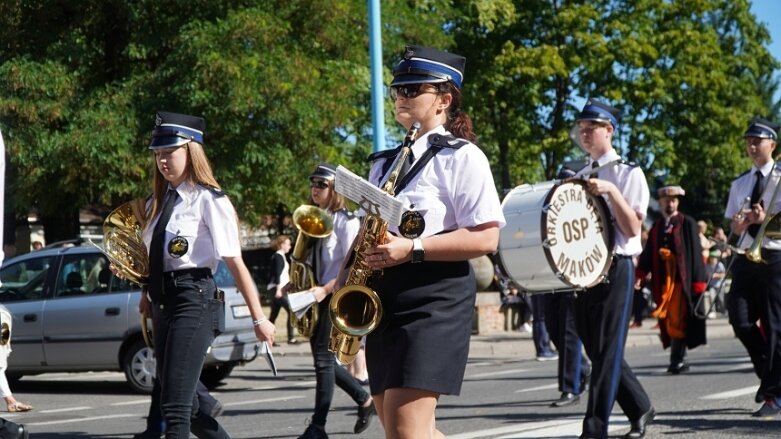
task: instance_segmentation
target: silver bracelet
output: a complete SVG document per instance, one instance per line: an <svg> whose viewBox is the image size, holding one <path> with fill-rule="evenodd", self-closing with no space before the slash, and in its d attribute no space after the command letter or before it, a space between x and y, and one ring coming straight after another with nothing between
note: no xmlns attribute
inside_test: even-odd
<svg viewBox="0 0 781 439"><path fill-rule="evenodd" d="M260 318L262 319L253 320L252 323L255 326L260 326L263 322L267 321L267 318Z"/></svg>

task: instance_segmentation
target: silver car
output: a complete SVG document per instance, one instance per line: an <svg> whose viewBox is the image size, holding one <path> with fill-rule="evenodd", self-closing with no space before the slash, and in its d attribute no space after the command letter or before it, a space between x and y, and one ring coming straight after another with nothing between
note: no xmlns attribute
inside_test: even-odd
<svg viewBox="0 0 781 439"><path fill-rule="evenodd" d="M131 388L140 393L151 393L155 367L153 352L144 342L138 308L141 291L138 286L114 276L108 268L108 259L93 246L69 246L47 248L8 259L0 270L0 301L13 315L12 349L7 374L10 379L48 372L123 371ZM249 311L227 267L222 262L215 275L216 284L225 292L226 331L218 336L207 353L201 379L210 389L229 375L235 366L253 360L261 348L255 336Z"/></svg>

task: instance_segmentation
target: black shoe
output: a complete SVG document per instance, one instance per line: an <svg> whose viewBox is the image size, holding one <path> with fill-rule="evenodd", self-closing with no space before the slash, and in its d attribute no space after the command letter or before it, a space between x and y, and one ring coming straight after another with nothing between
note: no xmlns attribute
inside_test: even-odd
<svg viewBox="0 0 781 439"><path fill-rule="evenodd" d="M297 438L300 439L328 439L328 436L324 430L320 427L313 425L315 424L310 424L302 435Z"/></svg>
<svg viewBox="0 0 781 439"><path fill-rule="evenodd" d="M764 394L764 389L761 388L756 392L755 397L755 403L761 404L762 403L765 401Z"/></svg>
<svg viewBox="0 0 781 439"><path fill-rule="evenodd" d="M668 375L669 374L676 375L687 372L690 370L690 366L686 363L685 362L681 362L679 363L670 365L667 370Z"/></svg>
<svg viewBox="0 0 781 439"><path fill-rule="evenodd" d="M21 424L19 424L17 434L17 439L28 439L29 437L29 432L25 426Z"/></svg>
<svg viewBox="0 0 781 439"><path fill-rule="evenodd" d="M133 435L132 439L160 439L163 435L165 433L161 432L155 433L148 430L144 430L146 431Z"/></svg>
<svg viewBox="0 0 781 439"><path fill-rule="evenodd" d="M224 408L222 404L218 401L216 401L216 402L210 413L211 418L215 418L219 416L224 412Z"/></svg>
<svg viewBox="0 0 781 439"><path fill-rule="evenodd" d="M650 409L637 420L631 422L631 428L629 432L623 437L626 439L638 439L643 438L646 432L646 428L654 419L656 414L655 410L652 406Z"/></svg>
<svg viewBox="0 0 781 439"><path fill-rule="evenodd" d="M549 405L552 407L563 407L571 405L576 403L580 400L580 395L575 394L567 392L563 392L560 398Z"/></svg>
<svg viewBox="0 0 781 439"><path fill-rule="evenodd" d="M752 416L755 417L767 418L774 417L781 414L781 407L777 398L765 400L764 404L760 408L760 409L753 413Z"/></svg>
<svg viewBox="0 0 781 439"><path fill-rule="evenodd" d="M376 410L373 401L368 407L358 406L358 418L354 426L354 433L358 434L366 430L370 426L372 418L376 414Z"/></svg>

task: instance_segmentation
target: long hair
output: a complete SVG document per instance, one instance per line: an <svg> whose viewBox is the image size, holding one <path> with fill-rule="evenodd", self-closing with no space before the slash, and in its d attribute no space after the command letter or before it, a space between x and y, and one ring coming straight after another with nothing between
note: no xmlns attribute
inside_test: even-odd
<svg viewBox="0 0 781 439"><path fill-rule="evenodd" d="M448 81L441 86L440 91L451 94L452 98L451 104L448 108L447 121L444 125L447 130L457 137L468 140L473 143L476 143L477 137L473 130L473 125L470 116L461 110L462 101L462 95L460 89L455 86L452 82Z"/></svg>
<svg viewBox="0 0 781 439"><path fill-rule="evenodd" d="M191 184L199 184L203 186L221 189L215 178L210 164L206 156L202 145L191 140L188 144L184 145L188 152L188 159L185 171L187 182ZM147 225L156 216L161 208L169 183L162 175L157 167L156 159L153 158L154 162L153 191L153 195L151 207L147 220Z"/></svg>

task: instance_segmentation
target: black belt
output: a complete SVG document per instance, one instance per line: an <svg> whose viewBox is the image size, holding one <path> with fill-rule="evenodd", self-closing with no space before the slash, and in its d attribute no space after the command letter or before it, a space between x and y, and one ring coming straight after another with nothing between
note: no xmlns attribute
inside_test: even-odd
<svg viewBox="0 0 781 439"><path fill-rule="evenodd" d="M174 280L180 277L185 276L190 276L196 279L204 279L202 278L212 277L211 269L207 268L188 268L190 269L185 269L169 271L163 273L163 277L164 281Z"/></svg>

